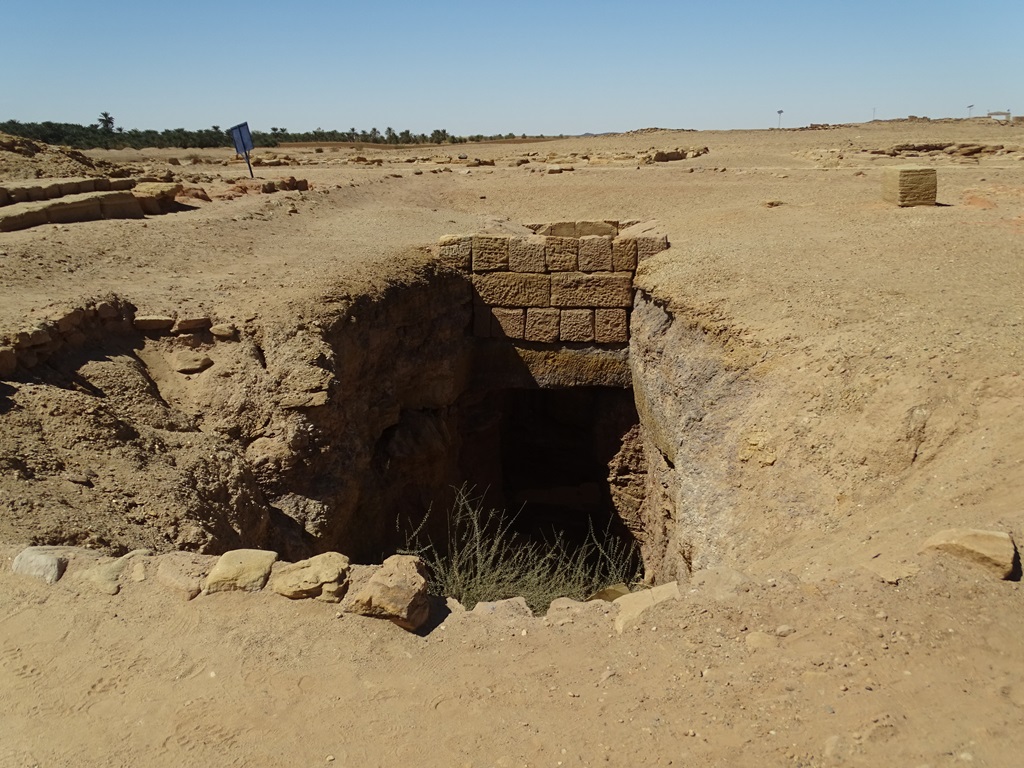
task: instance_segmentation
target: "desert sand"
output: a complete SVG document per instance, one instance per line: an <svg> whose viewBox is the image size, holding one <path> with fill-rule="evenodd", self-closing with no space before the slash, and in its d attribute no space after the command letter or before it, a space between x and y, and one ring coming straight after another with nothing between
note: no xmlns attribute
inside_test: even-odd
<svg viewBox="0 0 1024 768"><path fill-rule="evenodd" d="M692 132L658 130L530 143L405 148L283 147L256 154L282 163L254 168L260 179L306 178L310 190L257 193L231 150L86 152L87 157L146 176L166 174L212 198L180 197L180 211L139 220L93 221L0 233L0 336L106 296L132 303L141 315L202 316L237 327L240 339L206 372L186 377L161 362L194 343L163 339L98 342L0 382L0 766L130 765L359 766L786 765L1015 766L1024 750L1024 597L1019 582L922 546L940 530L973 528L1024 536L1024 128L976 121L885 121L823 130ZM380 388L390 397L408 371L373 350L409 349L418 370L435 358L426 336L444 324L435 300L438 237L534 222L655 219L672 246L638 268L631 354L650 460L643 526L652 584L678 581L682 598L654 606L619 633L607 602L562 606L545 615L482 615L440 608L419 634L315 600L291 601L269 592L183 596L154 577L160 555L179 548L209 553L261 540L244 529L265 498L286 498L292 481L310 489L323 466L341 472L343 459L315 459L281 393L310 392L287 378L331 357L338 401ZM110 556L146 547L113 596L95 588L76 561L55 585L11 572L13 558L28 544L70 544ZM902 163L938 169L938 206L900 208L881 201L881 171ZM0 180L104 171L0 153ZM308 340L337 320L409 342L372 339L331 351ZM933 142L986 146L987 152L962 154L891 148ZM680 161L645 163L650 151L707 146L708 153ZM379 307L406 289L417 296L407 314L391 315ZM203 520L208 509L238 509L238 519ZM352 523L330 543L341 550Z"/></svg>

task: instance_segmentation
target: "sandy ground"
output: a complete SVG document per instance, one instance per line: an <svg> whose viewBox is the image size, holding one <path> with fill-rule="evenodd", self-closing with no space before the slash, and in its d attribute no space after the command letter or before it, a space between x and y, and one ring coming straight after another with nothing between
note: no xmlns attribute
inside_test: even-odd
<svg viewBox="0 0 1024 768"><path fill-rule="evenodd" d="M168 216L40 228L0 235L0 328L9 329L108 291L126 295L147 315L187 308L237 320L297 318L322 293L379 288L445 232L474 232L492 220L658 219L673 245L640 279L709 329L767 354L760 372L772 382L759 414L780 458L738 496L744 501L722 550L722 565L682 586L684 600L658 606L620 636L601 606L534 619L492 619L454 614L422 637L312 601L290 602L272 595L215 595L184 602L148 578L108 598L69 577L51 588L0 569L0 765L338 765L537 766L578 765L1018 765L1024 745L1024 624L1020 586L917 552L931 532L960 524L1007 531L1024 540L1024 380L1024 166L1020 152L969 159L898 159L859 152L911 141L952 140L1024 147L1024 129L963 121L864 125L827 131L667 132L453 149L497 164L430 174L438 166L388 161L436 154L426 149L358 152L386 160L380 167L340 163L355 151L280 150L305 164L256 169L263 178L306 177L312 190L217 199L245 169L220 165L224 151L89 154L114 163L161 163L190 154L215 162L168 168L197 175L215 200ZM939 168L939 207L896 210L879 199L881 167L903 161ZM853 462L845 452L887 442L908 401L929 411L929 437L910 458L867 450ZM694 160L642 166L615 157L694 144L711 150ZM804 482L808 492L835 484L836 503L814 510L800 506ZM539 172L547 152L575 170L555 175ZM521 168L508 165L529 151L540 155ZM896 586L879 579L879 571L903 575ZM3 542L8 563L22 542Z"/></svg>

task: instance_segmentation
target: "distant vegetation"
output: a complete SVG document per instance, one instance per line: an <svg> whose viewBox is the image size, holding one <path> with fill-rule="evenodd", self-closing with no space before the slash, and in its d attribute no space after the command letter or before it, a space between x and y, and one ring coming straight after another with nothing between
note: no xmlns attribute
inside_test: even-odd
<svg viewBox="0 0 1024 768"><path fill-rule="evenodd" d="M94 124L86 125L53 122L25 123L15 120L0 122L0 132L51 144L68 146L79 149L112 148L189 148L232 147L231 133L217 125L198 130L175 129L153 130L125 129L121 126L115 126L115 117L103 111ZM316 129L312 131L293 133L282 127L272 127L269 132L253 130L252 135L256 147L272 147L291 142L322 143L364 143L389 145L412 144L458 144L473 142L526 138L525 134L518 137L514 134L454 136L444 129L437 129L428 134L423 133L415 134L408 130L397 132L388 126L382 134L376 127L368 131L351 128L346 131Z"/></svg>

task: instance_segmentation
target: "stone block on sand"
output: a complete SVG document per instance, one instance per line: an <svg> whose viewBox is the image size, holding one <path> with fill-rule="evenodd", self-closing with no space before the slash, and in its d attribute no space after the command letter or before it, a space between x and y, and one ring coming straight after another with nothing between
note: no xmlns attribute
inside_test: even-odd
<svg viewBox="0 0 1024 768"><path fill-rule="evenodd" d="M7 207L0 213L0 232L9 232L29 228L46 224L48 220L45 207L39 204L26 203Z"/></svg>
<svg viewBox="0 0 1024 768"><path fill-rule="evenodd" d="M174 326L175 318L168 316L136 316L134 319L134 326L136 330L143 332L154 332L169 331Z"/></svg>
<svg viewBox="0 0 1024 768"><path fill-rule="evenodd" d="M612 270L617 272L622 271L632 271L636 269L637 263L637 242L635 238L616 238L612 244Z"/></svg>
<svg viewBox="0 0 1024 768"><path fill-rule="evenodd" d="M112 191L110 192L95 193L100 205L103 219L136 219L144 216L141 204L130 191Z"/></svg>
<svg viewBox="0 0 1024 768"><path fill-rule="evenodd" d="M576 224L576 235L581 238L587 236L598 235L612 237L616 236L618 232L617 224L607 221L578 221Z"/></svg>
<svg viewBox="0 0 1024 768"><path fill-rule="evenodd" d="M102 218L102 214L100 202L95 196L80 197L76 196L74 198L57 200L50 202L46 208L48 223L61 224L98 220Z"/></svg>
<svg viewBox="0 0 1024 768"><path fill-rule="evenodd" d="M185 552L172 552L160 556L156 567L155 580L163 586L183 596L186 600L190 600L201 593L203 579L216 563L217 557Z"/></svg>
<svg viewBox="0 0 1024 768"><path fill-rule="evenodd" d="M932 168L891 167L883 169L882 182L882 197L884 201L903 207L918 206L932 206L936 205L937 189L937 170Z"/></svg>

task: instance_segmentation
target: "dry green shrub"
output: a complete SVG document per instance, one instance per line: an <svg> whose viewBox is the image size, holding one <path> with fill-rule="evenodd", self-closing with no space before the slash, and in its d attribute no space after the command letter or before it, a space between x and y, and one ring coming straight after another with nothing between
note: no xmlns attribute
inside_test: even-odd
<svg viewBox="0 0 1024 768"><path fill-rule="evenodd" d="M470 610L478 603L522 596L534 612L545 612L554 598L565 597L582 600L610 585L620 583L632 584L641 580L641 562L636 542L627 542L613 535L610 528L598 534L591 526L587 541L581 546L569 546L563 537L538 541L525 538L512 530L517 516L484 507L482 498L473 496L473 488L456 488L456 497L448 517L446 540L439 545L424 534L427 518L406 537L405 551L421 556L430 568L430 593L456 599Z"/></svg>

